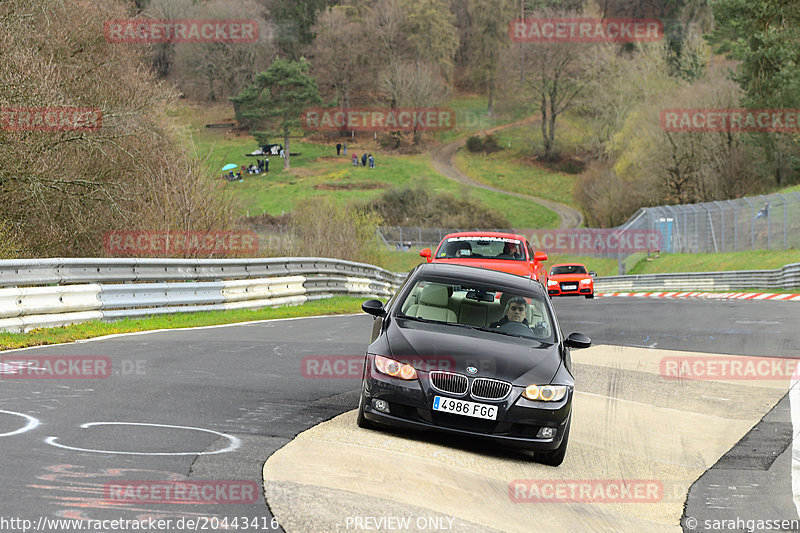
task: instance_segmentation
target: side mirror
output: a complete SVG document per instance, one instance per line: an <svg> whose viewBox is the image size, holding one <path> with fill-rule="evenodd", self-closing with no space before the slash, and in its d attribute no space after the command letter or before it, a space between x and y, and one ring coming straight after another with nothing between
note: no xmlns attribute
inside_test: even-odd
<svg viewBox="0 0 800 533"><path fill-rule="evenodd" d="M589 271L589 275L594 278L595 277L597 276L597 273L593 271Z"/></svg>
<svg viewBox="0 0 800 533"><path fill-rule="evenodd" d="M384 304L379 300L371 299L363 302L361 307L363 311L376 317L385 317L387 313L384 307Z"/></svg>
<svg viewBox="0 0 800 533"><path fill-rule="evenodd" d="M591 345L591 339L587 336L583 334L579 333L571 333L565 341L564 344L569 347L578 349L587 348Z"/></svg>
<svg viewBox="0 0 800 533"><path fill-rule="evenodd" d="M420 256L426 258L427 263L429 263L433 262L432 261L431 255L432 256L430 248L424 248L426 249L422 249L419 253Z"/></svg>
<svg viewBox="0 0 800 533"><path fill-rule="evenodd" d="M541 262L545 261L549 258L548 257L546 253L541 251L538 251L534 252L533 260L536 261Z"/></svg>

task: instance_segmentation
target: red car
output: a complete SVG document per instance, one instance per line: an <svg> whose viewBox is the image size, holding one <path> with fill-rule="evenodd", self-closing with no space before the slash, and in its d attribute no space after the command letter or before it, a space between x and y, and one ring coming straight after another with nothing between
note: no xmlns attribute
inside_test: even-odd
<svg viewBox="0 0 800 533"><path fill-rule="evenodd" d="M556 296L583 295L587 298L594 298L593 281L594 272L587 272L586 267L582 264L573 263L571 264L558 264L551 267L547 284L548 292L550 296Z"/></svg>
<svg viewBox="0 0 800 533"><path fill-rule="evenodd" d="M493 270L506 272L538 280L543 286L547 287L547 271L543 263L547 258L547 254L540 251L534 252L526 238L517 234L475 231L448 234L443 239L433 255L428 247L420 251L420 256L425 257L428 263L454 263L480 267Z"/></svg>

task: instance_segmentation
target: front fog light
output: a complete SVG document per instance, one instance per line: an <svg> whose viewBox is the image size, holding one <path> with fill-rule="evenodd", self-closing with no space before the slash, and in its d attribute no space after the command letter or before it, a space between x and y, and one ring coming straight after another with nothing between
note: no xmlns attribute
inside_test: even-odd
<svg viewBox="0 0 800 533"><path fill-rule="evenodd" d="M556 428L548 427L541 427L537 434L537 438L552 438L556 436L557 430Z"/></svg>
<svg viewBox="0 0 800 533"><path fill-rule="evenodd" d="M389 413L389 407L388 403L384 400L380 399L374 399L373 402L373 407L377 410L384 413Z"/></svg>

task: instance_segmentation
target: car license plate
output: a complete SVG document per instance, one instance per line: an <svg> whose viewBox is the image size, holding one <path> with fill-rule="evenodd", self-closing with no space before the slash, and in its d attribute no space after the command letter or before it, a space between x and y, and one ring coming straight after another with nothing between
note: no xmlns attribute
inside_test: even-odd
<svg viewBox="0 0 800 533"><path fill-rule="evenodd" d="M495 420L497 416L498 406L488 405L472 402L455 399L436 396L433 403L433 410L457 414L485 419Z"/></svg>
<svg viewBox="0 0 800 533"><path fill-rule="evenodd" d="M566 284L562 286L563 290L575 290L577 289L577 285L575 284Z"/></svg>

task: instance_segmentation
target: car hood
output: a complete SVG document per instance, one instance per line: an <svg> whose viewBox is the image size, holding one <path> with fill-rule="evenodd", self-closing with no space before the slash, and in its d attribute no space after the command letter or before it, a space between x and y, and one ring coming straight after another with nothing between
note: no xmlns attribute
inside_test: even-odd
<svg viewBox="0 0 800 533"><path fill-rule="evenodd" d="M393 320L386 333L391 357L399 361L411 364L421 370L448 370L464 374L468 365L477 368L476 377L489 377L509 381L517 385L544 384L550 383L561 362L557 345L489 332L474 330L459 326L418 322L413 320L399 318Z"/></svg>
<svg viewBox="0 0 800 533"><path fill-rule="evenodd" d="M483 258L475 259L460 258L456 259L435 259L434 262L453 264L460 264L504 272L527 277L532 277L532 273L530 263L526 261L507 260L499 259L489 259Z"/></svg>

